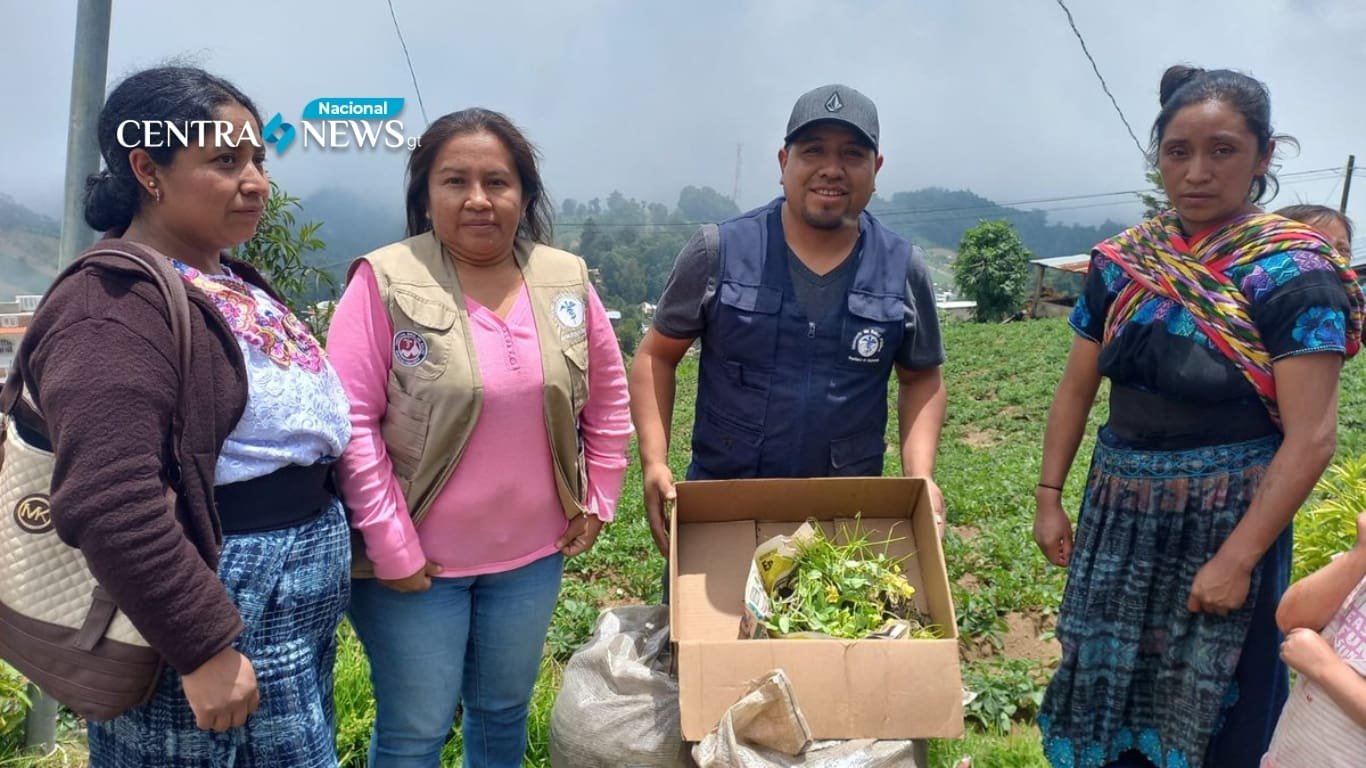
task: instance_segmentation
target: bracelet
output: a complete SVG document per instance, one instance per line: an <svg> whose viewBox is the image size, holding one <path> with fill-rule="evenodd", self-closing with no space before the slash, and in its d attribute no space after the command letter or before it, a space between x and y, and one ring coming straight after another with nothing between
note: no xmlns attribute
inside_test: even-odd
<svg viewBox="0 0 1366 768"><path fill-rule="evenodd" d="M1061 493L1065 490L1059 486L1050 485L1045 483L1039 482L1036 487L1039 488L1043 488L1057 491Z"/></svg>

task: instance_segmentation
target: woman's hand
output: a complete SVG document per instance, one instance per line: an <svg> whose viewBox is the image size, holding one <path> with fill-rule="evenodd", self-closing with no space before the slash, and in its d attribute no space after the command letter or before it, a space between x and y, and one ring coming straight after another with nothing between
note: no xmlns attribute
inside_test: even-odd
<svg viewBox="0 0 1366 768"><path fill-rule="evenodd" d="M1223 616L1239 609L1246 603L1250 588L1252 569L1235 562L1229 557L1217 554L1196 573L1188 601L1188 609L1192 612L1200 612Z"/></svg>
<svg viewBox="0 0 1366 768"><path fill-rule="evenodd" d="M1048 561L1059 567L1068 567L1073 548L1073 530L1071 522L1061 504L1061 493L1053 489L1039 488L1036 497L1036 511L1034 525L1034 539Z"/></svg>
<svg viewBox="0 0 1366 768"><path fill-rule="evenodd" d="M260 697L253 665L249 659L232 647L227 647L213 656L192 672L182 676L182 687L199 729L221 732L244 725L249 717L260 706Z"/></svg>
<svg viewBox="0 0 1366 768"><path fill-rule="evenodd" d="M567 529L557 542L556 545L567 559L586 552L593 546L603 525L602 521L592 514L581 514L571 521Z"/></svg>
<svg viewBox="0 0 1366 768"><path fill-rule="evenodd" d="M418 571L406 577L399 579L377 579L379 583L391 590L402 593L427 591L432 585L431 579L439 575L442 569L440 565L429 561Z"/></svg>

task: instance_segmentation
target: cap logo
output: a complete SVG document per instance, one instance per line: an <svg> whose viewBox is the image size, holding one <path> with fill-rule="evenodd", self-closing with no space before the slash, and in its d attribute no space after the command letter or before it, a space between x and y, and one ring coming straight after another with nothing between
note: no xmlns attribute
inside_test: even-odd
<svg viewBox="0 0 1366 768"><path fill-rule="evenodd" d="M824 106L827 111L833 113L839 112L844 106L837 90L831 96L825 103Z"/></svg>

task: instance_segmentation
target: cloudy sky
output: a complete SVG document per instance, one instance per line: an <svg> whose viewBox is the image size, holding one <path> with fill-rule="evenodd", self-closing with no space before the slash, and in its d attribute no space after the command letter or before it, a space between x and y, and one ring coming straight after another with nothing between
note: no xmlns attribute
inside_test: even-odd
<svg viewBox="0 0 1366 768"><path fill-rule="evenodd" d="M1143 186L1144 161L1096 79L1055 0L698 0L666 3L647 0L597 0L468 2L393 0L429 118L475 104L504 111L527 130L543 151L547 183L555 199L604 196L616 188L628 196L673 204L682 185L710 185L729 195L735 183L737 144L742 148L741 204L757 205L778 192L776 155L792 101L803 91L825 82L846 82L874 98L880 110L886 163L877 183L882 194L928 185L968 188L1003 203L1116 192ZM1289 179L1276 203L1338 201L1340 176L1304 172L1342 168L1349 152L1366 156L1366 4L1357 0L1068 0L1076 21L1125 115L1144 144L1157 109L1157 84L1164 67L1177 62L1245 70L1270 85L1276 129L1298 137L1303 150L1282 160ZM417 135L425 124L386 0L239 0L223 3L115 0L109 50L109 80L170 59L188 60L230 79L256 100L263 113L296 117L316 97L405 97L404 129ZM0 0L7 30L0 54L0 100L9 116L0 122L0 190L53 215L59 210L68 116L76 2ZM401 196L403 152L302 151L297 146L269 163L273 176L296 195L334 184L395 205ZM1055 210L1059 220L1133 219L1139 211L1126 197L1097 197L1032 206ZM1366 224L1366 179L1359 178L1351 213Z"/></svg>

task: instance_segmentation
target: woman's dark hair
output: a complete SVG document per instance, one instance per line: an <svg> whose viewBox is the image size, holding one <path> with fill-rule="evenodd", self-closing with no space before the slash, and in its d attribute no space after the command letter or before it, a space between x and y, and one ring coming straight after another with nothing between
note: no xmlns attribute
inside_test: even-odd
<svg viewBox="0 0 1366 768"><path fill-rule="evenodd" d="M1284 207L1276 211L1278 215L1304 223L1312 226L1320 223L1336 221L1344 227L1349 242L1353 237L1353 225L1349 217L1336 209L1327 206L1312 204L1298 204Z"/></svg>
<svg viewBox="0 0 1366 768"><path fill-rule="evenodd" d="M1286 135L1275 134L1272 127L1269 91L1263 83L1247 75L1229 70L1205 70L1184 65L1175 65L1166 70L1161 80L1159 94L1161 109L1153 125L1149 150L1151 163L1156 166L1161 142L1168 125L1177 112L1188 106L1214 100L1224 102L1242 115L1250 132L1256 137L1259 154L1266 154L1274 138L1279 145L1299 146L1294 138ZM1273 173L1256 176L1248 196L1256 203L1273 198L1280 187Z"/></svg>
<svg viewBox="0 0 1366 768"><path fill-rule="evenodd" d="M99 146L106 169L87 178L84 206L84 217L88 225L100 232L125 229L139 209L144 192L133 172L129 158L132 149L139 148L145 137L141 126L146 122L182 124L214 120L216 109L235 102L248 110L256 120L259 134L260 116L253 102L229 82L197 68L176 66L145 69L126 78L110 93L99 115L97 130ZM165 139L160 146L142 147L159 166L167 166L185 144L171 132L163 130L157 134ZM137 122L137 129L124 132L128 147L120 142L119 127L129 121Z"/></svg>
<svg viewBox="0 0 1366 768"><path fill-rule="evenodd" d="M445 115L430 125L420 138L418 148L413 151L408 162L406 203L408 236L414 236L432 229L428 215L428 180L437 156L447 141L456 136L479 132L487 132L498 138L512 155L520 180L525 208L518 230L518 236L536 243L550 244L552 237L552 213L551 203L545 192L538 166L539 153L518 127L503 114L482 108L471 108Z"/></svg>

